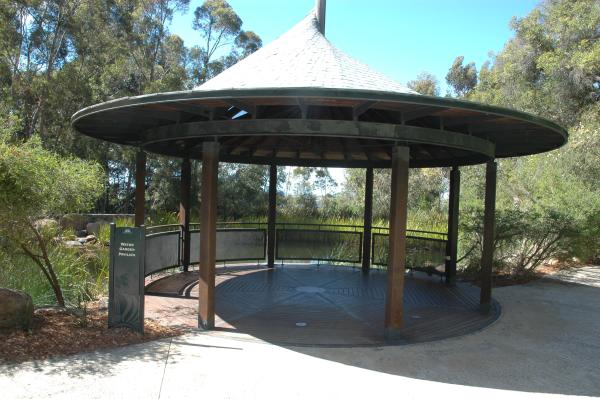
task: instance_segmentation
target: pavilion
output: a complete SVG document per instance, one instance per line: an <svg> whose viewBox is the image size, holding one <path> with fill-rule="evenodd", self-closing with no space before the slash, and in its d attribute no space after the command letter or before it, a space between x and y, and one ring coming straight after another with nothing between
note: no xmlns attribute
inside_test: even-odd
<svg viewBox="0 0 600 399"><path fill-rule="evenodd" d="M320 0L308 16L282 36L205 83L191 90L121 98L82 109L73 116L72 123L76 130L88 136L120 144L138 147L136 170L136 225L144 223L144 187L147 152L182 158L181 212L183 233L182 265L186 268L190 263L190 159L202 160L200 241L199 246L199 321L202 328L211 329L215 324L216 208L217 174L219 161L270 165L270 178L266 260L270 268L275 264L276 181L278 165L366 168L366 186L362 256L363 271L368 272L371 262L373 168L392 168L385 329L386 335L393 338L402 327L406 245L408 168L451 167L449 200L448 233L445 273L447 282L453 284L456 273L460 166L486 163L486 177L483 254L481 264L480 304L484 309L491 304L492 271L497 159L535 154L555 149L566 143L568 135L563 128L547 120L518 111L454 99L421 95L380 74L335 48L325 37L325 0Z"/></svg>

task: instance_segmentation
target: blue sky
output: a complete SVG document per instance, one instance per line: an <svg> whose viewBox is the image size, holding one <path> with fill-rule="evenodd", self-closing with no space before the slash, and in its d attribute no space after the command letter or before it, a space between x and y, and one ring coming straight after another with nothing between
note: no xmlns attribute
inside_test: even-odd
<svg viewBox="0 0 600 399"><path fill-rule="evenodd" d="M459 55L465 56L465 61L474 61L478 68L488 57L488 52L499 52L512 34L508 25L513 16L524 17L538 4L538 0L358 0L327 0L326 36L336 46L352 56L368 64L375 69L404 84L415 77L422 71L433 73L439 80L445 94L445 76L454 58ZM306 15L314 4L315 0L227 0L243 21L243 29L257 32L266 44L278 37ZM187 46L200 43L198 33L191 28L194 9L202 4L202 0L191 1L187 14L175 16L170 31L183 38Z"/></svg>

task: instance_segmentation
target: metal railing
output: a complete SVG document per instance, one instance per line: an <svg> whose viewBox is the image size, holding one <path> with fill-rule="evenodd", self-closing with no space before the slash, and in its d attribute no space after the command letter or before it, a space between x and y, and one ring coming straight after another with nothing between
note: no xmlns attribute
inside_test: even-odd
<svg viewBox="0 0 600 399"><path fill-rule="evenodd" d="M360 225L349 225L302 223L276 223L275 246L275 256L277 261L307 261L361 264L364 227ZM266 258L267 242L267 222L217 222L217 262L264 262ZM183 236L182 226L178 224L147 227L146 248L146 276L167 269L182 266ZM440 274L444 273L447 233L415 230L407 230L407 268ZM389 227L376 227L371 228L371 264L384 269L387 264ZM200 223L190 223L190 264L199 262Z"/></svg>
<svg viewBox="0 0 600 399"><path fill-rule="evenodd" d="M446 248L448 235L446 233L429 231L413 230L407 230L406 251L406 268L412 270L423 271L429 274L437 274L441 275L445 273ZM386 268L388 263L389 245L389 228L385 227L377 227L373 229L371 245L371 263L376 266Z"/></svg>

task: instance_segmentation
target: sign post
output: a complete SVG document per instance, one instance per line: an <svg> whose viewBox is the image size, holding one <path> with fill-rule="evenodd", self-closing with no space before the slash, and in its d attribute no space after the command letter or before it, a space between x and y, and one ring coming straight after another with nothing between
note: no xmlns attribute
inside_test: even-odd
<svg viewBox="0 0 600 399"><path fill-rule="evenodd" d="M145 251L145 227L116 227L114 223L110 225L110 252L109 275L109 291L108 324L109 328L128 327L143 334L144 330L144 273Z"/></svg>

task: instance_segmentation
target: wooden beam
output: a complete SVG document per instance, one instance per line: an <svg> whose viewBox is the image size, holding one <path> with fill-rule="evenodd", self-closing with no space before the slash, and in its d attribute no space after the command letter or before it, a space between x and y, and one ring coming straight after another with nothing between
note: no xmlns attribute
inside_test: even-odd
<svg viewBox="0 0 600 399"><path fill-rule="evenodd" d="M443 110L438 107L420 107L413 110L405 111L402 112L402 116L404 123L426 116L432 115L436 112Z"/></svg>
<svg viewBox="0 0 600 399"><path fill-rule="evenodd" d="M140 119L147 120L164 120L174 122L181 122L181 111L171 111L158 109L148 108L141 108L138 110L136 110L136 114Z"/></svg>
<svg viewBox="0 0 600 399"><path fill-rule="evenodd" d="M243 139L238 143L237 143L236 147L231 149L230 153L251 154L255 144L262 139L260 136L247 136Z"/></svg>
<svg viewBox="0 0 600 399"><path fill-rule="evenodd" d="M276 218L277 194L277 166L272 163L269 167L269 192L268 215L267 245L267 261L269 268L273 268L275 263Z"/></svg>
<svg viewBox="0 0 600 399"><path fill-rule="evenodd" d="M450 173L449 195L448 206L448 231L446 251L446 260L445 265L446 283L449 285L455 285L456 278L457 262L458 225L459 221L459 208L460 186L460 171L458 167L453 167Z"/></svg>
<svg viewBox="0 0 600 399"><path fill-rule="evenodd" d="M191 196L191 163L189 158L183 158L181 166L180 199L179 221L181 226L182 236L182 255L181 262L184 272L189 271L190 259L190 254L191 244L190 240L191 236L190 231L190 220L191 216L190 212Z"/></svg>
<svg viewBox="0 0 600 399"><path fill-rule="evenodd" d="M385 317L385 337L392 340L400 339L404 314L403 309L405 265L406 261L406 238L409 164L410 152L409 147L395 147L393 151L392 162L391 191L389 237L389 257L387 271L387 287Z"/></svg>
<svg viewBox="0 0 600 399"><path fill-rule="evenodd" d="M209 108L194 104L182 102L177 102L170 104L166 104L176 110L190 114L203 117L207 119L210 119L211 112L210 108Z"/></svg>
<svg viewBox="0 0 600 399"><path fill-rule="evenodd" d="M158 127L149 130L146 135L144 145L156 144L162 142L168 142L180 139L234 135L244 136L257 135L265 136L270 135L281 135L294 136L302 139L306 136L319 136L373 139L435 145L461 149L481 154L490 157L495 156L495 144L485 139L456 132L416 126L334 120L297 119L291 120L249 120L235 120L204 122L194 122Z"/></svg>
<svg viewBox="0 0 600 399"><path fill-rule="evenodd" d="M482 252L480 284L481 288L480 299L480 303L483 310L489 311L491 307L492 275L494 251L495 219L496 186L497 174L497 163L493 160L489 160L486 165L485 201L483 232L483 248Z"/></svg>
<svg viewBox="0 0 600 399"><path fill-rule="evenodd" d="M214 298L215 284L216 240L217 194L218 165L219 161L219 142L203 142L201 196L201 213L199 267L199 327L205 329L213 329L215 322L215 302Z"/></svg>
<svg viewBox="0 0 600 399"><path fill-rule="evenodd" d="M136 184L135 193L135 226L139 226L144 225L145 219L145 189L146 167L146 153L141 149L136 152L136 159L135 180Z"/></svg>
<svg viewBox="0 0 600 399"><path fill-rule="evenodd" d="M363 273L369 273L371 262L371 244L372 222L373 191L374 172L372 167L367 167L365 175L365 190L364 205L363 232L362 255L362 269Z"/></svg>
<svg viewBox="0 0 600 399"><path fill-rule="evenodd" d="M354 107L353 108L353 120L358 122L358 118L367 111L375 105L378 103L375 101L366 101Z"/></svg>

